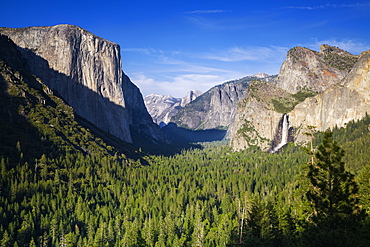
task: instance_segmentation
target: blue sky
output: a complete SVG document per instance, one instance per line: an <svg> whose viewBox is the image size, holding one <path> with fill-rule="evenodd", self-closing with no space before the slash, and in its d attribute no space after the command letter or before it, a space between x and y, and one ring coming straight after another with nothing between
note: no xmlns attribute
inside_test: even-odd
<svg viewBox="0 0 370 247"><path fill-rule="evenodd" d="M144 96L152 93L172 95L176 97L184 97L189 89L196 89L204 92L213 86L224 82L260 72L271 74L277 74L286 56L286 51L295 46L304 46L318 51L321 44L334 45L355 54L370 49L370 1L272 1L242 1L238 0L212 1L191 0L183 1L126 0L120 1L52 1L27 1L13 0L3 2L0 11L0 26L11 27L46 26L61 24L71 24L79 26L99 36L117 43L121 46L123 70L140 89Z"/></svg>

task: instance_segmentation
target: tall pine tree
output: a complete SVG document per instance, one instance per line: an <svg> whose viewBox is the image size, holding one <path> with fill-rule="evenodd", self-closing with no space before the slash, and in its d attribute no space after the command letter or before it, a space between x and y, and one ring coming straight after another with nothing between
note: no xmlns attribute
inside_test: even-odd
<svg viewBox="0 0 370 247"><path fill-rule="evenodd" d="M359 203L358 190L358 186L354 179L354 175L345 170L345 163L341 160L344 156L344 150L333 140L331 131L327 131L324 136L323 141L319 146L315 154L315 159L308 167L308 171L307 176L310 182L309 188L306 193L306 197L311 204L312 212L312 222L321 237L322 241L344 241L348 240L348 236L355 232L357 228L365 216L365 213L358 204Z"/></svg>

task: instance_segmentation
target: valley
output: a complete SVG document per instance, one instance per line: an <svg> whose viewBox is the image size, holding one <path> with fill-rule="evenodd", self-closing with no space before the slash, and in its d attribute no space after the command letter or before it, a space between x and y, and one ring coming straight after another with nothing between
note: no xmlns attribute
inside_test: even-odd
<svg viewBox="0 0 370 247"><path fill-rule="evenodd" d="M334 46L322 45L319 52L298 46L290 49L278 75L256 74L216 85L203 93L192 89L184 98L151 94L144 98L139 89L123 71L119 45L95 35L77 26L63 24L50 27L0 28L0 240L1 246L367 246L370 241L370 200L369 196L370 146L370 54L368 50L356 56Z"/></svg>

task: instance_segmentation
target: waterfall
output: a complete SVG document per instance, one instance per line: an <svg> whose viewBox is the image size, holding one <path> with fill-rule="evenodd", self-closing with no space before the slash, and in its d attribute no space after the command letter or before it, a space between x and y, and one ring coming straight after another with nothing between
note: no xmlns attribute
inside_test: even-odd
<svg viewBox="0 0 370 247"><path fill-rule="evenodd" d="M278 151L285 145L288 143L289 132L289 128L288 115L286 114L284 114L282 118L282 125L281 127L279 123L278 132L279 130L281 134L281 138L280 141L277 146L273 147L271 151L272 153L276 153Z"/></svg>

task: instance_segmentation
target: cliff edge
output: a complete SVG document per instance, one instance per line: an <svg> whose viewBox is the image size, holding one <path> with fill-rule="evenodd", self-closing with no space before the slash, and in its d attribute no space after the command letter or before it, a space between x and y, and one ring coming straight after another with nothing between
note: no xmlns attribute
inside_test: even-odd
<svg viewBox="0 0 370 247"><path fill-rule="evenodd" d="M131 131L136 131L145 136L156 141L163 139L159 129L153 122L145 107L140 91L122 71L121 66L120 45L99 37L77 26L64 24L50 27L6 28L0 28L0 33L9 37L17 46L28 62L32 73L41 79L51 88L59 93L61 97L73 107L78 114L102 129L127 142L133 142Z"/></svg>

